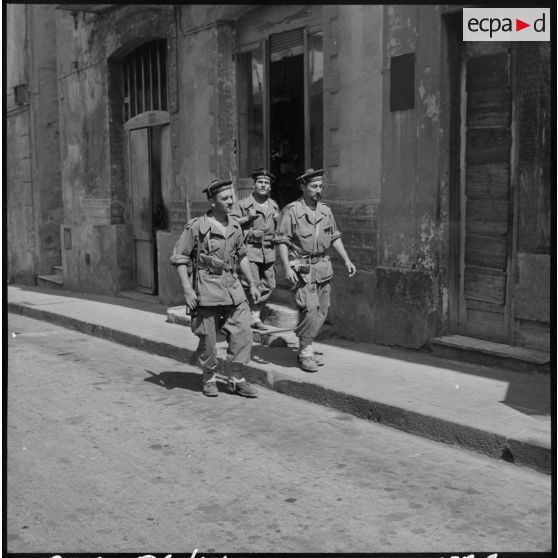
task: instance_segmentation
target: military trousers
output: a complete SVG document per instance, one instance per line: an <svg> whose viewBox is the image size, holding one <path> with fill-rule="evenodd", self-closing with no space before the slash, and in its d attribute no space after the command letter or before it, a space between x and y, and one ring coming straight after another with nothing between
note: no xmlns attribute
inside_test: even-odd
<svg viewBox="0 0 558 558"><path fill-rule="evenodd" d="M251 328L251 316L248 303L245 299L239 305L206 306L199 306L191 323L192 332L200 339L196 353L198 361L202 368L205 382L215 374L218 363L216 344L218 331L222 331L225 335L227 340L227 372L230 377L239 379L243 377L244 367L250 360L253 335Z"/></svg>
<svg viewBox="0 0 558 558"><path fill-rule="evenodd" d="M254 309L260 307L268 300L276 286L276 279L275 266L274 262L266 263L254 262L250 261L250 267L252 276L260 293L260 299L257 304L251 302L250 307ZM250 295L249 284L242 274L241 282L248 298L250 300Z"/></svg>
<svg viewBox="0 0 558 558"><path fill-rule="evenodd" d="M294 333L303 341L311 342L318 334L325 321L329 310L330 304L331 282L327 281L322 283L303 283L296 288L295 295L295 301L299 311L299 321Z"/></svg>

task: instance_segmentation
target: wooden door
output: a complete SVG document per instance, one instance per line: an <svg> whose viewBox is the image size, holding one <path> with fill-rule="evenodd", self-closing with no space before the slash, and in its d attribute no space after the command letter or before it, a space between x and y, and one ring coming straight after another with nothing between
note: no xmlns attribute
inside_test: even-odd
<svg viewBox="0 0 558 558"><path fill-rule="evenodd" d="M140 291L151 294L156 292L155 275L153 225L153 206L151 182L150 145L150 128L142 128L129 130L129 148L130 158L129 162L132 208L134 254L135 288Z"/></svg>
<svg viewBox="0 0 558 558"><path fill-rule="evenodd" d="M505 343L512 342L511 327L512 320L510 299L513 247L513 186L512 81L512 55L509 43L469 42L463 44L461 94L461 161L460 240L459 333L470 336Z"/></svg>

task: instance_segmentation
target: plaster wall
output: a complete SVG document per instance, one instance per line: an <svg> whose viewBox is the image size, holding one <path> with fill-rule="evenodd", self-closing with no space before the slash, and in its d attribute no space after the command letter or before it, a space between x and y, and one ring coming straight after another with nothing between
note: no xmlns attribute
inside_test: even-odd
<svg viewBox="0 0 558 558"><path fill-rule="evenodd" d="M332 209L346 249L358 270L356 276L349 280L344 265L331 249L335 272L329 321L339 333L353 339L371 341L377 336L375 319L378 209L381 190L381 132L383 93L383 10L382 6L355 5L323 6L325 72L324 83L324 160L329 188L324 197Z"/></svg>
<svg viewBox="0 0 558 558"><path fill-rule="evenodd" d="M8 212L8 274L10 280L32 284L36 283L36 275L52 273L52 265L60 265L60 245L58 229L62 219L60 178L59 173L58 118L57 97L54 6L46 5L9 5L7 9L7 134L8 140L7 190ZM14 93L15 86L25 87L25 93L17 105Z"/></svg>
<svg viewBox="0 0 558 558"><path fill-rule="evenodd" d="M377 342L418 348L441 330L444 318L443 307L444 285L439 282L441 248L447 240L447 223L442 223L440 218L447 172L440 166L444 158L442 143L445 131L441 125L441 73L444 61L442 57L442 6L393 5L385 7L385 69L382 138L384 147L382 157L382 186L379 225L378 275L376 317L382 327L378 329ZM392 57L415 52L414 108L390 113L390 62Z"/></svg>
<svg viewBox="0 0 558 558"><path fill-rule="evenodd" d="M30 126L32 150L31 156L33 188L36 193L35 203L38 258L37 274L51 274L53 266L61 264L59 229L63 216L60 174L59 125L57 77L56 68L56 44L54 35L55 25L55 7L51 5L33 5L30 14L31 31L29 39L29 49L31 58L29 98L30 108Z"/></svg>
<svg viewBox="0 0 558 558"><path fill-rule="evenodd" d="M35 248L33 202L31 175L29 124L29 105L19 106L15 104L14 86L27 83L27 59L25 55L26 25L26 5L6 5L6 110L6 136L8 140L6 147L6 174L7 186L6 191L7 211L6 220L8 281L26 284L35 284Z"/></svg>
<svg viewBox="0 0 558 558"><path fill-rule="evenodd" d="M25 284L35 284L35 243L34 224L29 137L29 119L28 110L24 109L16 114L8 115L6 125L6 135L8 139L6 147L7 210L6 221L8 281Z"/></svg>

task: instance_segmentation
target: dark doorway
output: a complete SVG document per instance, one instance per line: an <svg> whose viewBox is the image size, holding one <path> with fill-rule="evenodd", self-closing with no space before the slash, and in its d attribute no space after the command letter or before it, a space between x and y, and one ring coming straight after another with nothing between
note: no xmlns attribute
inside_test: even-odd
<svg viewBox="0 0 558 558"><path fill-rule="evenodd" d="M282 207L300 197L300 190L295 179L304 172L305 149L304 62L301 39L300 54L287 54L279 52L272 53L269 75L270 89L270 140L271 170L277 179L272 188L272 196Z"/></svg>

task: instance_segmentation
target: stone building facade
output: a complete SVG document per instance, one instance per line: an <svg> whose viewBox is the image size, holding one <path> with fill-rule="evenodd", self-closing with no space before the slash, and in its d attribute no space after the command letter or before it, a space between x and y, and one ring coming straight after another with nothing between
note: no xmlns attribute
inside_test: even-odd
<svg viewBox="0 0 558 558"><path fill-rule="evenodd" d="M293 177L309 166L326 168L328 188L324 200L332 207L347 248L359 272L349 281L337 260L330 320L339 333L351 339L417 348L437 336L452 333L548 351L550 339L550 43L462 43L460 7L437 5L65 5L9 6L14 38L25 10L27 25L41 18L54 31L35 34L32 42L44 41L41 51L27 51L27 76L11 80L26 82L33 93L33 80L49 80L24 107L14 108L8 117L13 163L8 178L10 279L31 281L49 265L61 264L65 289L113 294L132 289L151 294L167 305L182 304L181 286L168 262L172 247L186 219L205 210L202 188L215 176L232 176L240 196L244 194L252 168L265 165L280 177L273 194L284 204L297 195ZM44 183L31 182L23 200L24 154L42 152ZM33 128L29 118L38 118L43 135L28 147L21 133ZM18 67L23 46L15 44L7 66ZM43 67L39 57L49 57L50 74L33 73L32 66ZM22 234L29 222L28 214L35 214L34 235ZM48 119L39 102L56 108L56 118ZM59 228L50 245L42 229ZM32 238L36 247L31 251L23 244Z"/></svg>

